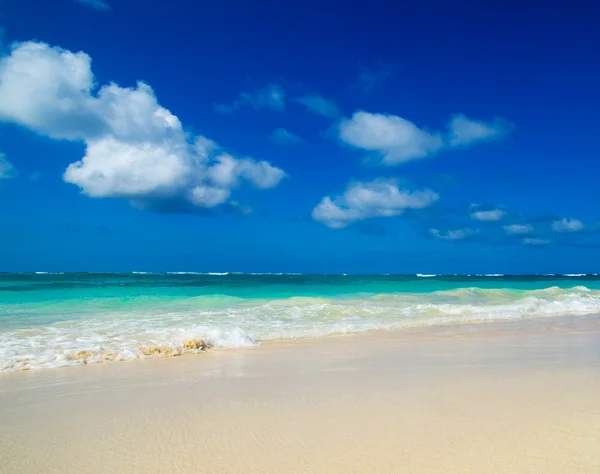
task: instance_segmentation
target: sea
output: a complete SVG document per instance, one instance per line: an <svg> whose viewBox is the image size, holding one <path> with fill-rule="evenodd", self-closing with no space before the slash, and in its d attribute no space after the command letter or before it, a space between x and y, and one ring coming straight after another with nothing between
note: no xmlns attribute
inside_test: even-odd
<svg viewBox="0 0 600 474"><path fill-rule="evenodd" d="M208 348L221 349L258 346L263 341L308 339L369 331L549 317L600 314L600 276L585 274L552 275L348 275L261 274L176 272L168 273L37 273L0 273L0 372L45 369L94 363L173 356L202 352Z"/></svg>

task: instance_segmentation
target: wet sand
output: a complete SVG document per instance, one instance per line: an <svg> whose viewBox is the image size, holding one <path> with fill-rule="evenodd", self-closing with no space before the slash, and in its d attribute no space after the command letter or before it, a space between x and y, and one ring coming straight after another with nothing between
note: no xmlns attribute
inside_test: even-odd
<svg viewBox="0 0 600 474"><path fill-rule="evenodd" d="M0 377L0 473L97 473L179 472L186 473L376 472L435 473L600 473L600 317L571 317L362 335L291 343L273 343L246 350L211 351L204 354L169 359L108 363L88 366L5 374Z"/></svg>

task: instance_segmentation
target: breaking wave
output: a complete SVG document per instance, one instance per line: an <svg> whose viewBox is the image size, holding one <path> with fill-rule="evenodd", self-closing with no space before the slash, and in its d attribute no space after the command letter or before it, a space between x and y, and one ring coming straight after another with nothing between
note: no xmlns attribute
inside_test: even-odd
<svg viewBox="0 0 600 474"><path fill-rule="evenodd" d="M51 322L43 318L25 326L0 328L0 372L79 365L99 362L174 356L202 352L208 348L250 347L264 341L278 339L316 338L330 335L378 330L513 319L600 313L600 291L581 286L569 288L551 287L537 290L464 288L424 293L403 293L353 294L335 297L296 296L266 299L231 297L216 295L169 300L160 305L155 299L150 306L142 298L125 300L118 306L80 301L79 306L92 305L93 309L82 313L79 317Z"/></svg>

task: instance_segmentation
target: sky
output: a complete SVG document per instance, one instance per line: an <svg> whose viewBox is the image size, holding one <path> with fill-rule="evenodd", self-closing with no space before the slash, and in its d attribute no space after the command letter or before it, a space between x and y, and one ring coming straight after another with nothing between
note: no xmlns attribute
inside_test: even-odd
<svg viewBox="0 0 600 474"><path fill-rule="evenodd" d="M600 6L588 1L527 2L423 1L407 2L275 1L0 0L0 271L220 271L334 273L600 273L599 159L600 85Z"/></svg>

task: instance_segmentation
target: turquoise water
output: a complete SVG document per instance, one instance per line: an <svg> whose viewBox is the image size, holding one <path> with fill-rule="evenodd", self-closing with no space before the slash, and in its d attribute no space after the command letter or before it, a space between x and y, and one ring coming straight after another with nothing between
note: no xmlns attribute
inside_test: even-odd
<svg viewBox="0 0 600 474"><path fill-rule="evenodd" d="M177 355L199 349L188 341L202 340L215 347L239 347L256 345L264 340L324 337L331 334L495 320L560 316L567 314L591 314L600 312L600 277L595 275L501 276L413 276L383 275L379 276L259 274L76 274L0 274L0 372L56 367L104 361Z"/></svg>

